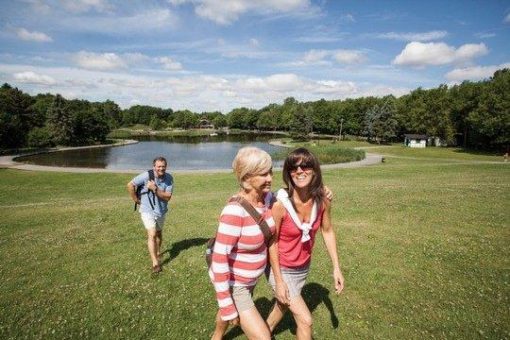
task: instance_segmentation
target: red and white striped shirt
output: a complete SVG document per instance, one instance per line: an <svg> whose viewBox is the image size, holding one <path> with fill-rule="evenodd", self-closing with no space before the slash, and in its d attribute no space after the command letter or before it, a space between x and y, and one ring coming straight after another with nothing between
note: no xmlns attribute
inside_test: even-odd
<svg viewBox="0 0 510 340"><path fill-rule="evenodd" d="M238 202L229 202L224 208L219 219L219 224L212 256L212 262L209 274L213 283L216 293L216 297L219 305L221 318L225 320L231 320L239 316L231 295L230 286L254 286L259 278L264 272L267 262L267 248L261 228L245 209ZM275 225L270 208L271 194L267 194L265 207L256 209L263 216L274 235Z"/></svg>

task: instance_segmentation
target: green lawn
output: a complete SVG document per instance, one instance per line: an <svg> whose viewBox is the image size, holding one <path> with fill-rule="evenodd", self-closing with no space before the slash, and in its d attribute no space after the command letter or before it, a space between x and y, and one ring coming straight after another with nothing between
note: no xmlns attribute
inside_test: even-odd
<svg viewBox="0 0 510 340"><path fill-rule="evenodd" d="M346 285L341 297L333 294L330 264L322 242L317 241L311 273L303 293L314 314L314 339L510 339L510 165L501 163L502 157L471 154L449 149L412 150L396 145L367 151L385 153L386 163L365 168L324 170L325 181L335 193L333 216ZM0 339L51 338L207 339L212 331L216 304L203 257L206 239L214 234L218 214L229 196L237 190L233 174L175 174L175 191L165 232L165 264L160 275L151 275L143 228L124 187L132 176L125 174L72 174L0 170L0 277ZM264 315L269 311L271 294L264 277L256 288L255 298ZM294 323L287 317L277 330L276 339L293 339ZM228 338L245 339L236 328L228 332ZM275 174L275 190L281 183L281 172ZM484 161L501 161L495 165Z"/></svg>

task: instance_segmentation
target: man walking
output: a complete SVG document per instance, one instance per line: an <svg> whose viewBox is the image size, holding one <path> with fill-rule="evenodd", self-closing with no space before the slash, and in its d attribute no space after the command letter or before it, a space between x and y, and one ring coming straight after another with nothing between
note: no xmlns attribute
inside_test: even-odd
<svg viewBox="0 0 510 340"><path fill-rule="evenodd" d="M165 157L156 157L153 162L153 180L148 171L142 173L135 177L126 185L130 196L133 201L140 205L140 212L142 221L147 232L147 243L149 252L152 262L152 269L153 273L158 273L162 270L160 261L162 238L162 232L165 220L165 216L168 210L168 202L172 196L173 186L173 177L168 173L166 173L167 163ZM142 185L141 196L137 197L136 188Z"/></svg>

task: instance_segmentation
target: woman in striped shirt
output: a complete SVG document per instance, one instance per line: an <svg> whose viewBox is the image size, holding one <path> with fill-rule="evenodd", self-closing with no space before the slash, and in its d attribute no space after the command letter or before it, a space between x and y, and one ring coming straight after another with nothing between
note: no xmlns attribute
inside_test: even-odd
<svg viewBox="0 0 510 340"><path fill-rule="evenodd" d="M212 339L221 339L229 324L239 324L249 339L270 339L270 333L268 327L256 308L252 298L253 291L258 279L265 271L267 260L267 247L264 236L258 224L251 216L238 202L230 201L224 208L220 216L218 229L212 255L212 262L209 273L215 289L219 308L216 318L216 327ZM262 215L274 235L275 227L270 208L273 200L271 191L272 177L272 161L270 156L264 151L254 147L246 147L239 150L233 162L233 169L241 188L236 195L244 198Z"/></svg>

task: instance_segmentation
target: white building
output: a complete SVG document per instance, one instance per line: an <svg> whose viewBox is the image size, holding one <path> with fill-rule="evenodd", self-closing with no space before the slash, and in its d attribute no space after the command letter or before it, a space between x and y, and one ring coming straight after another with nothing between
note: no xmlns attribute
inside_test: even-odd
<svg viewBox="0 0 510 340"><path fill-rule="evenodd" d="M405 137L404 144L406 146L414 148L425 148L427 145L427 136L425 135L411 134L405 134L404 137Z"/></svg>

